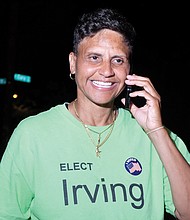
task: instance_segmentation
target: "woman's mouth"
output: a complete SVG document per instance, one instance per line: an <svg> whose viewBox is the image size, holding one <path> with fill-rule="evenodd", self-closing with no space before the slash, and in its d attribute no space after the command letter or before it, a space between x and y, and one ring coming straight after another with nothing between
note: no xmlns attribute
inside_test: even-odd
<svg viewBox="0 0 190 220"><path fill-rule="evenodd" d="M112 82L98 81L92 81L93 84L98 87L105 88L109 88L114 84Z"/></svg>

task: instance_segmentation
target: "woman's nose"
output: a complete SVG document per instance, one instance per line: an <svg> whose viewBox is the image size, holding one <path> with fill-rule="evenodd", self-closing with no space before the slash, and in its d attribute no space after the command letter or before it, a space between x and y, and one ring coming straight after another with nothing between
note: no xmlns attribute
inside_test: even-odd
<svg viewBox="0 0 190 220"><path fill-rule="evenodd" d="M104 76L105 77L110 77L114 75L114 72L110 62L104 62L101 66L99 70L99 74Z"/></svg>

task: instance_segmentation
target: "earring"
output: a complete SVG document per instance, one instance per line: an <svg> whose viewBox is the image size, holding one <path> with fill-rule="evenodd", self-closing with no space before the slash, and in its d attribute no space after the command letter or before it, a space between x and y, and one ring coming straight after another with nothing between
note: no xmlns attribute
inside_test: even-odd
<svg viewBox="0 0 190 220"><path fill-rule="evenodd" d="M75 80L75 72L71 73L70 72L70 76L69 74L71 80Z"/></svg>

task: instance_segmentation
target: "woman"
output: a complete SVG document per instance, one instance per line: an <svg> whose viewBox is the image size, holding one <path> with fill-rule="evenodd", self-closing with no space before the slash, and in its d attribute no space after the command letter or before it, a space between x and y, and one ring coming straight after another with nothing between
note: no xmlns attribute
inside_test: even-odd
<svg viewBox="0 0 190 220"><path fill-rule="evenodd" d="M124 220L128 219L159 220L164 219L164 210L179 219L184 220L190 220L190 170L189 165L190 155L183 141L175 134L163 126L160 110L160 97L149 78L130 74L130 59L132 52L135 33L134 29L120 13L110 9L99 9L93 12L85 14L81 17L74 31L73 50L69 55L70 69L70 77L76 81L77 89L77 96L75 100L54 107L35 116L31 116L20 122L11 137L1 162L0 177L0 219L35 219L46 220L59 219ZM145 105L140 107L131 102L129 107L130 111L116 105L116 99L127 86L139 86L144 89L129 93L131 98L138 96L143 97L146 101ZM125 99L121 99L124 105Z"/></svg>

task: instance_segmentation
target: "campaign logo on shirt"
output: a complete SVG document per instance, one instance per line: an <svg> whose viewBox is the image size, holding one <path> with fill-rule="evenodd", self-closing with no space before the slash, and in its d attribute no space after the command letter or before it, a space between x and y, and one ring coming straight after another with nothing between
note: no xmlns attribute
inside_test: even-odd
<svg viewBox="0 0 190 220"><path fill-rule="evenodd" d="M135 175L135 176L140 174L142 171L142 166L139 161L135 158L133 157L128 158L125 162L125 168L131 175Z"/></svg>

